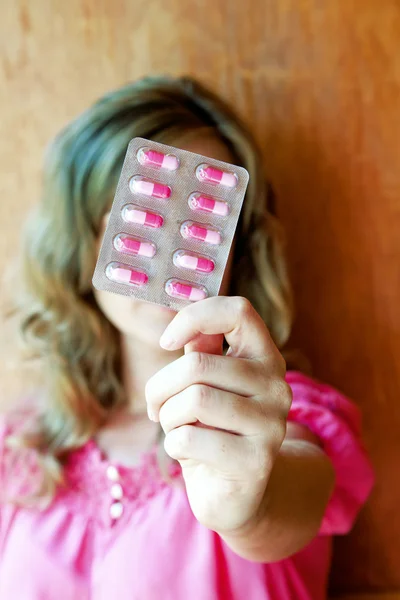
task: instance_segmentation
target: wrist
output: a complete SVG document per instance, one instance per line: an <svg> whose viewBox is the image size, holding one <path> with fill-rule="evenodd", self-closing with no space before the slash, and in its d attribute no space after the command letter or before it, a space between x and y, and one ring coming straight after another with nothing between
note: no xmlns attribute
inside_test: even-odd
<svg viewBox="0 0 400 600"><path fill-rule="evenodd" d="M231 532L220 532L220 536L235 553L248 560L267 563L282 560L299 551L313 539L318 533L325 509L333 488L334 476L332 465L322 450L313 444L297 440L284 443L276 460L260 505L253 517L243 527Z"/></svg>
<svg viewBox="0 0 400 600"><path fill-rule="evenodd" d="M263 498L257 511L249 521L239 528L233 531L225 532L217 532L226 544L237 554L245 559L257 562L272 562L277 559L269 550L266 545L266 541L269 537L269 533L271 522L269 509L268 511L269 499L268 486L264 493Z"/></svg>

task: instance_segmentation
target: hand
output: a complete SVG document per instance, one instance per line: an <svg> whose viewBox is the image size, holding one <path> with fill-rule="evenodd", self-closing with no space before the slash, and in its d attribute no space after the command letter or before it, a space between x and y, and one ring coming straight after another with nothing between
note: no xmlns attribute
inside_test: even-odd
<svg viewBox="0 0 400 600"><path fill-rule="evenodd" d="M162 347L169 350L185 349L185 354L156 373L147 383L146 392L149 416L160 423L165 433L165 449L170 456L180 462L190 504L196 518L205 526L222 534L239 531L260 517L259 513L273 465L285 436L287 415L291 404L291 391L285 380L285 362L274 344L264 323L248 301L239 297L213 297L184 308L175 317L165 331L160 341ZM226 356L222 355L223 335L230 346Z"/></svg>

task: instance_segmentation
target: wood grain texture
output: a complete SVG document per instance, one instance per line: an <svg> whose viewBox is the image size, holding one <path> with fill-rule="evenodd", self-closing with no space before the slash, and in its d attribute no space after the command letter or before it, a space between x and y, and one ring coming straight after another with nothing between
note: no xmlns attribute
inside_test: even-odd
<svg viewBox="0 0 400 600"><path fill-rule="evenodd" d="M336 591L378 591L400 589L400 539L398 463L400 451L400 411L399 407L400 361L399 261L400 189L400 6L397 0L279 0L256 0L234 3L221 0L134 0L81 0L38 0L34 3L19 0L1 3L1 146L0 263L5 282L2 288L1 307L7 306L8 292L16 276L15 255L25 211L37 201L43 148L59 128L105 91L147 73L193 74L231 100L257 131L269 174L279 194L279 212L288 230L288 251L299 312L293 339L312 360L315 375L335 385L354 398L363 410L366 442L377 473L377 487L351 536L336 542L332 588ZM18 365L13 323L3 324L0 352L0 401L5 407L36 381L36 370Z"/></svg>

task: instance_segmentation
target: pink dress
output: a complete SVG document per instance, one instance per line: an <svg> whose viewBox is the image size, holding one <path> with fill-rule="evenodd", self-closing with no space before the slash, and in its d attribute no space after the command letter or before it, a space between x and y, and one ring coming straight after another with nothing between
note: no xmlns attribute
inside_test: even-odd
<svg viewBox="0 0 400 600"><path fill-rule="evenodd" d="M49 508L42 511L3 504L0 511L0 598L6 600L244 600L311 600L326 598L326 585L331 557L331 536L349 531L373 484L372 471L360 440L360 423L358 410L341 393L292 371L286 378L295 393L289 419L305 425L318 436L336 471L336 485L317 537L304 549L286 560L270 564L254 563L241 558L228 548L216 533L199 524L193 516L181 480L179 466L174 467L170 484L161 478L154 453L143 455L141 464L134 468L112 465L105 459L93 441L71 454L65 468L69 487L59 491ZM14 463L10 458L11 451L0 444L0 490L24 480L20 469L35 469L34 459Z"/></svg>

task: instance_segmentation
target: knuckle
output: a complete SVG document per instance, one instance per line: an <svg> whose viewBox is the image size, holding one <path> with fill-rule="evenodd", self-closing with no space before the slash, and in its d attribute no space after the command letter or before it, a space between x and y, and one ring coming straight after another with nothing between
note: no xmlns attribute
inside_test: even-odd
<svg viewBox="0 0 400 600"><path fill-rule="evenodd" d="M182 426L168 433L165 437L164 442L164 447L167 454L173 458L178 459L184 456L187 452L191 442L192 438L192 432L190 426Z"/></svg>
<svg viewBox="0 0 400 600"><path fill-rule="evenodd" d="M269 422L267 432L262 436L260 436L256 451L256 464L260 467L265 468L272 465L277 454L285 438L286 432L286 420L283 418L277 418Z"/></svg>
<svg viewBox="0 0 400 600"><path fill-rule="evenodd" d="M195 384L190 388L192 406L196 412L200 412L208 406L210 397L209 387L205 385L201 384Z"/></svg>
<svg viewBox="0 0 400 600"><path fill-rule="evenodd" d="M187 355L188 368L189 368L191 374L196 378L200 377L209 369L210 365L210 358L207 354L199 352L193 352Z"/></svg>
<svg viewBox="0 0 400 600"><path fill-rule="evenodd" d="M282 380L280 396L282 404L283 407L286 415L288 414L291 407L292 403L293 396L291 387L290 386L286 381Z"/></svg>
<svg viewBox="0 0 400 600"><path fill-rule="evenodd" d="M289 384L283 379L279 378L272 381L270 385L270 391L283 411L286 415L289 411L292 403L292 390Z"/></svg>
<svg viewBox="0 0 400 600"><path fill-rule="evenodd" d="M268 454L274 455L279 449L286 436L287 420L287 410L282 410L281 406L273 407L269 404L266 404L262 401L258 401L259 407L258 406L259 415L259 432L260 436L259 438L262 449L264 451Z"/></svg>
<svg viewBox="0 0 400 600"><path fill-rule="evenodd" d="M253 307L248 299L244 297L239 296L232 299L234 300L235 304L236 311L239 316L239 317L244 318L248 317L251 312L253 311Z"/></svg>

